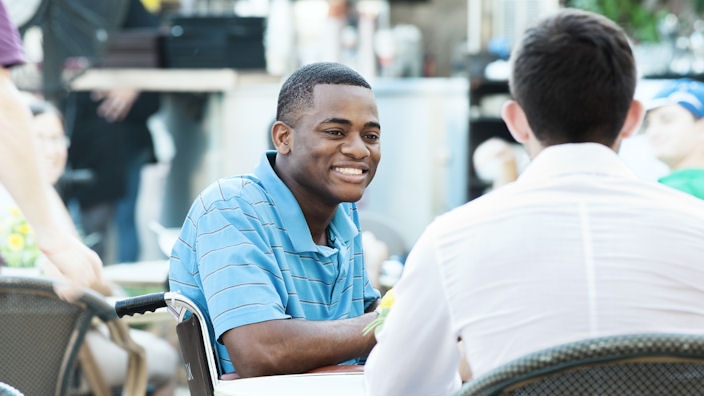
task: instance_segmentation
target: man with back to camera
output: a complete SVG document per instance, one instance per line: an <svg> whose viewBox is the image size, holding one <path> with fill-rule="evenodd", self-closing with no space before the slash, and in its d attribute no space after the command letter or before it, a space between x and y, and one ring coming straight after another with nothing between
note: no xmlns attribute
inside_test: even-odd
<svg viewBox="0 0 704 396"><path fill-rule="evenodd" d="M208 317L219 359L221 374L235 372L242 377L305 372L319 367L354 361L368 354L375 342L374 334L363 335L363 328L378 316L374 311L380 294L371 286L364 264L360 229L356 205L374 176L380 157L380 125L375 99L369 84L355 71L338 63L315 63L296 70L284 83L279 94L276 120L270 131L276 151L267 151L252 174L222 179L204 190L196 200L188 214L171 255L170 288L194 300Z"/></svg>
<svg viewBox="0 0 704 396"><path fill-rule="evenodd" d="M367 395L447 395L461 387L457 368L462 356L456 342L461 339L468 363L475 377L530 352L567 342L603 335L648 332L700 333L704 325L704 242L704 202L652 181L644 181L633 174L617 155L621 141L639 128L645 108L633 99L637 80L635 64L626 34L616 25L601 15L569 9L560 11L527 30L519 47L511 55L510 89L514 99L505 104L501 114L514 138L525 146L533 160L516 180L439 217L423 232L406 261L405 272L395 287L396 299L365 367Z"/></svg>

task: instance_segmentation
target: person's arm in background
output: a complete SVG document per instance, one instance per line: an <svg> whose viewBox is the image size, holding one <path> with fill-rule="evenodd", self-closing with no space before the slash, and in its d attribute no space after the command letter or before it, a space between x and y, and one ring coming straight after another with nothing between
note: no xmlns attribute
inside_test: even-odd
<svg viewBox="0 0 704 396"><path fill-rule="evenodd" d="M6 187L34 230L38 247L57 268L63 277L71 283L88 287L102 282L101 275L102 264L97 254L84 245L79 239L66 231L57 215L56 202L52 195L56 194L51 185L45 181L40 170L37 144L30 130L30 111L24 104L16 87L11 78L8 67L21 62L21 43L16 29L8 18L4 5L0 1L0 91L0 182ZM66 297L70 297L71 289L58 291Z"/></svg>
<svg viewBox="0 0 704 396"><path fill-rule="evenodd" d="M34 230L38 247L57 268L64 278L80 285L89 287L99 282L102 264L98 256L71 233L66 232L66 228L57 214L63 210L55 191L42 175L39 166L39 159L35 140L29 130L30 113L22 101L7 69L3 67L0 71L0 143L0 181L10 193Z"/></svg>
<svg viewBox="0 0 704 396"><path fill-rule="evenodd" d="M97 110L99 115L104 118L109 122L116 122L121 121L127 116L140 93L138 90L126 88L122 88L105 91L95 91L91 93L91 98L97 102L101 102Z"/></svg>
<svg viewBox="0 0 704 396"><path fill-rule="evenodd" d="M78 240L81 238L64 203L57 191L52 187L49 192L49 198L55 211L55 215L62 232L68 234ZM106 296L112 295L114 286L108 283L102 276L102 264L99 259L91 262L91 267L96 273L96 280L87 285L92 289ZM42 270L45 276L56 278L63 278L68 277L59 267L56 263L45 259L42 263Z"/></svg>
<svg viewBox="0 0 704 396"><path fill-rule="evenodd" d="M123 121L130 113L135 103L140 96L141 92L135 89L125 87L108 90L96 90L91 93L91 98L100 104L97 110L99 115L109 122L116 122ZM125 30L140 28L157 28L161 23L159 17L147 9L141 0L129 0L130 4L127 10L127 14L124 19L124 24L120 27ZM142 114L137 116L146 119L149 115ZM136 111L143 111L144 109L135 108Z"/></svg>

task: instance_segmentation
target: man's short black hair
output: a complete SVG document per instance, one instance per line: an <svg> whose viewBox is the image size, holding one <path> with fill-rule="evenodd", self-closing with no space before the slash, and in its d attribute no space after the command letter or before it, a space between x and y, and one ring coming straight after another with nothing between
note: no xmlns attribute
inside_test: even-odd
<svg viewBox="0 0 704 396"><path fill-rule="evenodd" d="M527 30L519 47L513 52L510 85L512 95L525 112L529 124L536 138L545 146L564 143L596 142L610 146L614 143L623 125L634 96L637 79L636 66L627 36L618 25L601 15L574 9L564 9Z"/></svg>
<svg viewBox="0 0 704 396"><path fill-rule="evenodd" d="M360 74L349 67L339 63L331 62L319 62L303 66L290 75L283 85L279 93L278 100L276 120L294 126L301 111L313 105L313 91L315 86L321 84L346 85L356 86L371 89L370 85Z"/></svg>

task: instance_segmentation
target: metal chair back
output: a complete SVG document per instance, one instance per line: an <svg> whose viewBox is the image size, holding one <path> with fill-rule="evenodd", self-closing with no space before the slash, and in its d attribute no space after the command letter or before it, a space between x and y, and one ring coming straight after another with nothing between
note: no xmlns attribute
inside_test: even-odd
<svg viewBox="0 0 704 396"><path fill-rule="evenodd" d="M55 281L46 278L11 276L0 276L0 381L7 383L26 395L49 395L62 396L66 394L85 335L93 319L97 318L107 323L118 319L113 306L106 301L102 295L87 289L77 301L68 302L58 297L54 290Z"/></svg>
<svg viewBox="0 0 704 396"><path fill-rule="evenodd" d="M563 344L532 353L501 366L464 384L457 396L522 395L698 395L704 394L704 336L685 334L630 334L624 335L600 337Z"/></svg>

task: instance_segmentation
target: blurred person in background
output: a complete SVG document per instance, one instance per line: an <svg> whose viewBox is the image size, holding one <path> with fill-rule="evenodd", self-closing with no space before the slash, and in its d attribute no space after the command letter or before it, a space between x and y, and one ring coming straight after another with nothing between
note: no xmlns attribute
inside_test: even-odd
<svg viewBox="0 0 704 396"><path fill-rule="evenodd" d="M668 82L652 99L648 106L649 110L646 115L644 129L652 151L657 158L668 166L670 173L658 179L659 182L700 198L704 200L704 83L686 78Z"/></svg>
<svg viewBox="0 0 704 396"><path fill-rule="evenodd" d="M90 170L92 174L92 182L75 185L64 193L67 201L75 200L79 208L79 223L84 234L97 236L94 248L105 262L134 262L139 260L141 249L136 219L136 209L143 166L156 161L153 142L147 123L148 118L159 110L160 102L159 92L142 92L127 87L102 91L84 92L68 92L65 111L67 130L72 138L68 161L71 168ZM140 0L131 0L120 29L127 29L159 26L160 22L157 16L147 11ZM115 254L110 256L107 247L111 228L115 230ZM85 54L72 54L93 58L98 57L99 53L89 53L91 46L85 46Z"/></svg>

